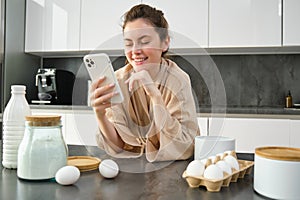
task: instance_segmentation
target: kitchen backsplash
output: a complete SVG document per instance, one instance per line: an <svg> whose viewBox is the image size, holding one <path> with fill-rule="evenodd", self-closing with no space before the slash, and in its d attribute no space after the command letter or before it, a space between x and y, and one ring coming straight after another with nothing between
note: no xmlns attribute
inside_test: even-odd
<svg viewBox="0 0 300 200"><path fill-rule="evenodd" d="M219 95L224 87L226 93L226 102L218 102L213 105L226 103L228 107L283 107L285 104L285 97L290 89L294 103L300 103L300 55L273 55L221 55L207 56L203 55L183 56L175 56L171 57L180 67L190 75L194 94L200 107L209 107L215 101L211 100ZM73 92L73 105L87 105L87 84L88 76L87 72L83 66L82 58L76 57L74 58L48 58L44 59L44 68L53 67L60 69L64 69L72 72L76 75L76 79ZM125 57L110 57L116 70L125 64Z"/></svg>

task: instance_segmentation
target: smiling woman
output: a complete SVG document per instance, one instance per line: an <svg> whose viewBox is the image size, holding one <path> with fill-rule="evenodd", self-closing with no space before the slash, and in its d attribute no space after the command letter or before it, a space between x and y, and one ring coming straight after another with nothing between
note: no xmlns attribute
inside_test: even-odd
<svg viewBox="0 0 300 200"><path fill-rule="evenodd" d="M125 100L122 103L113 105L110 98L118 94L114 92L115 85L103 85L105 78L101 78L92 83L91 88L91 104L96 115L99 127L99 132L97 135L97 142L99 147L103 149L109 154L116 157L127 158L139 157L145 154L146 159L150 162L159 161L188 159L193 153L194 143L194 137L200 133L197 122L195 105L192 93L190 79L188 75L178 67L176 63L164 57L169 48L170 40L168 32L168 24L162 11L144 4L140 4L132 8L124 15L123 32L127 64L122 68L115 72Z"/></svg>

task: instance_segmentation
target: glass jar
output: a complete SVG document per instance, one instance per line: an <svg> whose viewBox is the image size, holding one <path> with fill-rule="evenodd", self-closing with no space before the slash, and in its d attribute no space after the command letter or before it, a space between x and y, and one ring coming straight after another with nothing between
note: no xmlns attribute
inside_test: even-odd
<svg viewBox="0 0 300 200"><path fill-rule="evenodd" d="M36 116L32 115L30 116L26 116L25 129L23 140L20 144L18 151L18 163L17 174L19 178L23 179L34 180L38 180L49 179L54 178L56 173L61 167L66 166L67 162L67 158L68 150L63 138L61 128L62 128L61 121L61 116Z"/></svg>

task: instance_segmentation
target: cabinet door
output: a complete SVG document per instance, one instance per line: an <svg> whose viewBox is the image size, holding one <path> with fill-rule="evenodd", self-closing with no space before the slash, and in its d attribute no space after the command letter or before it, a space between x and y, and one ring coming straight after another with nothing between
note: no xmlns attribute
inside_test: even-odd
<svg viewBox="0 0 300 200"><path fill-rule="evenodd" d="M272 145L281 146L289 146L289 123L290 123L288 119L267 119L233 118L227 118L223 119L219 118L210 118L209 125L209 135L220 135L235 138L236 140L236 152L249 152L254 153L256 147L263 146L268 146Z"/></svg>
<svg viewBox="0 0 300 200"><path fill-rule="evenodd" d="M127 11L134 5L141 3L139 0L132 0L128 1L112 0L109 1L105 0L83 0L81 8L81 31L80 50L95 50L102 49L109 50L120 49L124 49L123 43L122 30L122 15Z"/></svg>
<svg viewBox="0 0 300 200"><path fill-rule="evenodd" d="M208 122L208 118L206 117L198 117L197 120L198 120L198 124L200 129L200 135L202 136L206 136L207 134Z"/></svg>
<svg viewBox="0 0 300 200"><path fill-rule="evenodd" d="M271 46L281 46L281 0L239 0L209 0L209 47L248 47Z"/></svg>
<svg viewBox="0 0 300 200"><path fill-rule="evenodd" d="M293 147L300 148L300 120L291 120L290 123L290 146Z"/></svg>
<svg viewBox="0 0 300 200"><path fill-rule="evenodd" d="M93 146L97 146L96 139L95 135L98 129L98 125L94 114L93 111L74 111L74 113L67 113L66 116L66 140L67 144L86 145Z"/></svg>
<svg viewBox="0 0 300 200"><path fill-rule="evenodd" d="M169 24L170 33L171 37L171 43L170 48L176 49L181 48L191 48L208 47L208 0L188 0L190 1L174 0L170 1L166 0L143 0L143 3L148 4L162 11L165 17Z"/></svg>
<svg viewBox="0 0 300 200"><path fill-rule="evenodd" d="M31 0L27 0L26 11L26 22L25 45L25 52L61 51L79 50L79 38L80 16L80 0L51 0L43 1Z"/></svg>
<svg viewBox="0 0 300 200"><path fill-rule="evenodd" d="M299 24L300 16L300 1L298 0L283 0L283 45L286 46L295 46L300 45L300 28Z"/></svg>

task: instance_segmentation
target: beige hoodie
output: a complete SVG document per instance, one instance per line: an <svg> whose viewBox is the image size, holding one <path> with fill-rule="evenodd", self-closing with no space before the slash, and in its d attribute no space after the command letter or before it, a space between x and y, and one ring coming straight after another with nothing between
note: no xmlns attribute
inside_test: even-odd
<svg viewBox="0 0 300 200"><path fill-rule="evenodd" d="M183 71L171 60L163 59L161 65L158 75L154 81L162 95L165 105L155 105L151 102L149 97L145 93L143 87L136 86L132 93L128 91L128 84L124 83L130 76L133 70L131 65L127 65L116 71L116 75L123 93L125 101L121 104L115 105L108 109L106 114L109 120L113 123L116 130L125 143L124 147L117 152L112 149L105 141L106 140L100 131L96 134L98 146L106 151L109 155L120 158L126 158L141 157L145 152L148 162L172 160L180 160L189 158L193 154L194 146L194 140L195 136L200 134L196 116L196 110L194 100L191 89L190 77ZM158 138L157 133L160 133Z"/></svg>

